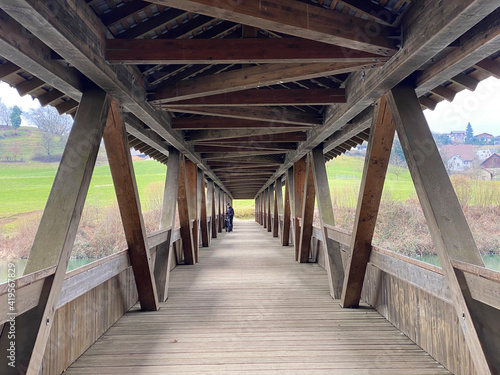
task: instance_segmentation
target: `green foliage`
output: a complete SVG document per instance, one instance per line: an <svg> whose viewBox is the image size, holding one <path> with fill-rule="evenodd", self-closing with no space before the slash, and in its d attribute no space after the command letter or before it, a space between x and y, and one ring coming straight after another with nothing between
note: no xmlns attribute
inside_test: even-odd
<svg viewBox="0 0 500 375"><path fill-rule="evenodd" d="M21 123L21 116L22 112L20 108L17 105L13 107L10 117L10 121L13 128L17 129L20 127Z"/></svg>
<svg viewBox="0 0 500 375"><path fill-rule="evenodd" d="M432 134L437 146L439 147L452 144L449 134L436 133L432 133Z"/></svg>
<svg viewBox="0 0 500 375"><path fill-rule="evenodd" d="M466 128L466 131L465 144L472 144L474 143L474 139L473 130L471 125L470 122L469 122Z"/></svg>

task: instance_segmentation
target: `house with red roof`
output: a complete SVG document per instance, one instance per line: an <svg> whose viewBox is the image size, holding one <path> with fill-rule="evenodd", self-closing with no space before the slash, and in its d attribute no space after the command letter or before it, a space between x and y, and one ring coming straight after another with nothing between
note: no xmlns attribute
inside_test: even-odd
<svg viewBox="0 0 500 375"><path fill-rule="evenodd" d="M461 172L466 170L472 167L476 155L474 151L474 147L471 145L462 144L458 145L446 145L441 148L441 154L446 165L449 171L456 172Z"/></svg>

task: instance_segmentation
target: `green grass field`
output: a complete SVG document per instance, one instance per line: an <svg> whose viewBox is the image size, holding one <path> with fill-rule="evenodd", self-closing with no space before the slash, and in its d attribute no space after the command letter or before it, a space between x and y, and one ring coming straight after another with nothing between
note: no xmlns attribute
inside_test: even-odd
<svg viewBox="0 0 500 375"><path fill-rule="evenodd" d="M36 153L43 155L45 152L42 143L42 133L38 128L30 127L21 127L17 130L11 129L6 130L4 129L0 130L0 160L6 160L8 157L11 161L14 157L14 149L17 149L17 153L16 160L29 161ZM63 150L62 144L59 141L55 140L51 151L51 155L55 155L62 154Z"/></svg>

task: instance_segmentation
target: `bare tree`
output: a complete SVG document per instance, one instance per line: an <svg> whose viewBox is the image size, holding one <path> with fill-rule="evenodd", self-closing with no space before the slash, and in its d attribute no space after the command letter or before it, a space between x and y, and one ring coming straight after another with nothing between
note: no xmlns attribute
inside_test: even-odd
<svg viewBox="0 0 500 375"><path fill-rule="evenodd" d="M44 132L47 132L65 139L70 132L73 122L72 116L66 115L60 115L55 108L48 106L46 107L40 107L35 109L31 109L25 116L29 123L37 127Z"/></svg>
<svg viewBox="0 0 500 375"><path fill-rule="evenodd" d="M3 126L11 126L10 118L11 116L12 108L8 108L0 99L0 125Z"/></svg>
<svg viewBox="0 0 500 375"><path fill-rule="evenodd" d="M42 145L44 149L48 156L50 156L55 142L55 138L54 134L47 132L42 132Z"/></svg>
<svg viewBox="0 0 500 375"><path fill-rule="evenodd" d="M22 149L19 143L17 142L13 142L15 143L12 143L9 149L9 150L11 154L13 162L14 161L16 161L19 154L21 153Z"/></svg>

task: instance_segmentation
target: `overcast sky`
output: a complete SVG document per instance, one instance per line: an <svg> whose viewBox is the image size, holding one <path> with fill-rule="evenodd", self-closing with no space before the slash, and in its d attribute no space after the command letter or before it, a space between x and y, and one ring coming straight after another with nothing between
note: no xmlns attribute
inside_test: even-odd
<svg viewBox="0 0 500 375"><path fill-rule="evenodd" d="M457 95L452 103L445 101L440 102L434 111L425 110L424 113L432 131L443 133L448 133L454 130L465 130L467 123L470 122L476 135L484 132L492 134L495 136L500 136L500 80L495 78L490 78L481 82L473 93L465 89ZM23 111L27 111L31 108L35 108L39 106L38 100L32 100L30 96L20 97L15 89L11 88L5 83L0 82L0 97L3 103L10 107L17 104ZM23 126L27 124L23 120Z"/></svg>

